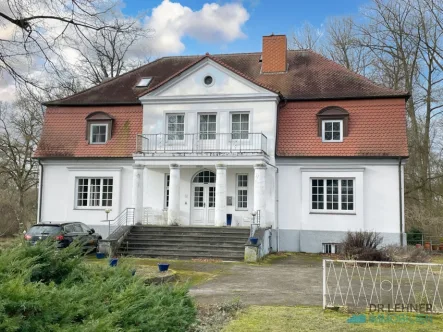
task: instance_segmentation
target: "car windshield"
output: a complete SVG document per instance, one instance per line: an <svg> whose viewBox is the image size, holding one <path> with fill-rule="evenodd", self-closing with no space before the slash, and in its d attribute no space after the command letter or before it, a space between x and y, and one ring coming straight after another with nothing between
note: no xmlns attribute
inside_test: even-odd
<svg viewBox="0 0 443 332"><path fill-rule="evenodd" d="M35 226L31 227L27 233L30 235L49 234L56 234L61 233L61 227L59 226L52 226L44 225L46 226L41 225L43 226Z"/></svg>

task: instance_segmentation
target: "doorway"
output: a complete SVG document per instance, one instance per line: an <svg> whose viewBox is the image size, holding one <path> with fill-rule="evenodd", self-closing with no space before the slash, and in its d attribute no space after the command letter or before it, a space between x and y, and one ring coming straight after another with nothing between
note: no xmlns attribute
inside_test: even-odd
<svg viewBox="0 0 443 332"><path fill-rule="evenodd" d="M215 213L215 182L216 176L214 172L207 170L202 170L194 176L192 183L191 198L192 196L191 212L193 225L199 225L203 226L214 225Z"/></svg>

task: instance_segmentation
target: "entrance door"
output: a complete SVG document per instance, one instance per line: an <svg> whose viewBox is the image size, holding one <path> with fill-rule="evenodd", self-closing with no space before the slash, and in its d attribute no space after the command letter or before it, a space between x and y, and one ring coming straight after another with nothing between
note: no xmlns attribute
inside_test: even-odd
<svg viewBox="0 0 443 332"><path fill-rule="evenodd" d="M205 170L198 173L194 178L192 188L192 203L191 207L192 209L191 213L192 217L192 224L197 225L214 225L215 209L215 173L210 171Z"/></svg>

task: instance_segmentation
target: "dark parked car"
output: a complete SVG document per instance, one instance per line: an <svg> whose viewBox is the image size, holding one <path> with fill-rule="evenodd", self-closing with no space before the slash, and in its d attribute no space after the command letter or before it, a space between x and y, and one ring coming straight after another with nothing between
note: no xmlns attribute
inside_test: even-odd
<svg viewBox="0 0 443 332"><path fill-rule="evenodd" d="M78 240L83 244L84 250L95 250L98 246L98 240L103 239L100 235L95 233L95 230L80 222L72 222L68 223L44 223L33 225L25 234L23 238L31 244L34 244L38 241L51 237L58 242L58 248L65 248L71 244L74 240Z"/></svg>

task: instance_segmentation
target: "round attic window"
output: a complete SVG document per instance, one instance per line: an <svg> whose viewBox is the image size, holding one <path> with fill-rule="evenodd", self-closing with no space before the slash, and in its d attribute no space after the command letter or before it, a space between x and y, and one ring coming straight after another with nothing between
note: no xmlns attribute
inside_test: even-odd
<svg viewBox="0 0 443 332"><path fill-rule="evenodd" d="M212 76L209 75L205 77L204 80L205 85L210 86L213 84L213 80L214 81Z"/></svg>

